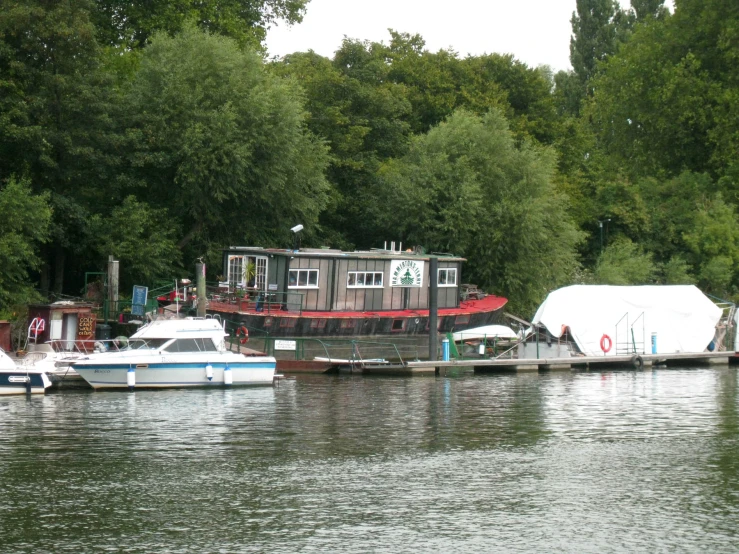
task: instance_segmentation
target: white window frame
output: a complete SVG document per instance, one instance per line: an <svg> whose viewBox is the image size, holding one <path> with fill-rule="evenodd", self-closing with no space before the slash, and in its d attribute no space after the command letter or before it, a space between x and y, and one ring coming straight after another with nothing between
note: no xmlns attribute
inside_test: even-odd
<svg viewBox="0 0 739 554"><path fill-rule="evenodd" d="M227 269L228 273L226 276L229 286L233 286L237 288L242 288L246 285L243 279L243 270L245 262L245 255L228 255L228 267Z"/></svg>
<svg viewBox="0 0 739 554"><path fill-rule="evenodd" d="M437 275L437 287L457 287L457 268L449 267L451 268L439 268ZM446 283L440 283L440 277L443 271L447 276ZM453 282L449 283L449 276L450 272L454 274L454 278Z"/></svg>
<svg viewBox="0 0 739 554"><path fill-rule="evenodd" d="M288 289L319 289L320 276L319 269L315 268L296 268L294 269L289 269L288 278ZM310 274L315 272L315 285L310 284L300 285L300 277L301 273L306 273L306 283L309 283L310 279ZM296 285L290 285L290 276L293 272L297 273Z"/></svg>
<svg viewBox="0 0 739 554"><path fill-rule="evenodd" d="M355 289L360 288L373 288L380 289L384 288L384 271L348 271L347 276L347 288L351 288ZM364 275L363 284L357 284L356 276L360 274ZM379 274L381 278L381 283L378 285L375 284L375 276ZM368 274L372 279L372 284L368 285L366 284ZM354 276L354 284L350 284L351 276Z"/></svg>

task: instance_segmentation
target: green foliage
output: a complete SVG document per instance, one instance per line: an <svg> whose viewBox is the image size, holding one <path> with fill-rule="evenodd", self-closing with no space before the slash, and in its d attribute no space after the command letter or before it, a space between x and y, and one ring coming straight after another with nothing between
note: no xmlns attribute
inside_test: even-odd
<svg viewBox="0 0 739 554"><path fill-rule="evenodd" d="M570 60L575 72L584 88L595 75L598 63L603 61L616 51L618 30L615 21L618 11L618 3L614 0L576 0L577 10L573 13L571 21L573 32L570 43Z"/></svg>
<svg viewBox="0 0 739 554"><path fill-rule="evenodd" d="M120 206L115 207L109 217L96 216L91 223L96 238L96 247L102 260L112 254L120 263L120 285L123 290L132 290L133 284L148 285L159 279L167 279L177 274L181 267L181 254L177 246L178 230L166 210L154 209L136 200L135 196L127 196Z"/></svg>
<svg viewBox="0 0 739 554"><path fill-rule="evenodd" d="M95 39L95 29L88 16L92 3L86 0L75 2L46 2L39 0L24 0L16 2L3 2L0 11L0 148L0 179L6 179L13 174L27 176L36 192L48 191L54 208L50 243L43 247L42 288L48 286L52 268L55 276L54 290L61 292L68 259L75 264L90 245L86 240L85 225L92 207L111 200L110 192L116 189L117 169L120 159L116 151L122 145L114 122L115 90L110 79L100 68L100 50Z"/></svg>
<svg viewBox="0 0 739 554"><path fill-rule="evenodd" d="M725 203L720 194L697 208L692 228L684 234L684 239L693 257L694 264L698 269L699 285L705 290L719 296L727 297L735 292L736 280L736 272L739 265L739 221L733 207Z"/></svg>
<svg viewBox="0 0 739 554"><path fill-rule="evenodd" d="M415 140L408 155L384 168L385 182L378 195L386 201L381 223L409 244L423 244L433 251L452 251L469 259L467 269L471 280L486 288L508 296L512 302L512 309L527 312L533 310L550 289L569 282L578 266L575 249L582 237L566 214L566 199L555 191L552 182L554 159L550 151L539 149L527 144L517 147L505 120L499 112L494 111L483 117L459 110L445 122ZM398 207L402 207L402 218L397 217Z"/></svg>
<svg viewBox="0 0 739 554"><path fill-rule="evenodd" d="M267 29L282 19L290 24L301 21L308 0L135 0L123 2L115 0L97 0L94 16L100 38L104 44L129 48L137 48L145 46L156 32L164 32L173 35L181 31L190 20L203 30L235 39L242 45L259 47L265 38Z"/></svg>
<svg viewBox="0 0 739 554"><path fill-rule="evenodd" d="M595 283L613 285L637 285L652 284L657 274L657 269L650 253L644 252L642 248L626 237L620 236L615 239L605 248L594 269L593 276Z"/></svg>
<svg viewBox="0 0 739 554"><path fill-rule="evenodd" d="M307 131L299 91L290 83L267 74L257 53L240 50L232 39L206 34L190 26L174 39L162 34L156 35L142 57L141 65L127 98L132 124L130 132L136 140L131 160L139 180L150 186L138 196L153 206L165 208L184 232L178 243L181 248L187 247L191 259L218 250L228 243L286 243L289 239L289 228L301 221L308 229L314 224L325 201L327 188L323 173L327 160L324 146Z"/></svg>
<svg viewBox="0 0 739 554"><path fill-rule="evenodd" d="M692 274L690 264L680 256L675 256L665 263L662 269L662 282L668 285L695 284L695 279Z"/></svg>
<svg viewBox="0 0 739 554"><path fill-rule="evenodd" d="M48 238L51 209L49 205L49 194L33 195L28 181L19 181L12 177L0 188L0 311L4 312L15 305L39 299L29 279L29 271L40 267L41 259L38 255L38 246Z"/></svg>

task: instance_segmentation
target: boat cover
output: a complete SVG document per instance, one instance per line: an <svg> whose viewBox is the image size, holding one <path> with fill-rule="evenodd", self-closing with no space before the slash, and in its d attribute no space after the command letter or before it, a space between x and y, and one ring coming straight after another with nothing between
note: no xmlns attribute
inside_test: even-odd
<svg viewBox="0 0 739 554"><path fill-rule="evenodd" d="M509 327L502 325L488 325L453 333L453 340L456 342L467 340L473 340L485 338L491 338L518 339L517 333Z"/></svg>
<svg viewBox="0 0 739 554"><path fill-rule="evenodd" d="M582 353L589 356L622 355L630 353L652 353L652 333L656 333L656 353L672 353L681 352L692 353L705 351L715 334L715 328L722 315L722 310L693 285L648 286L575 285L556 290L550 293L534 315L533 323L544 325L551 335L557 338L561 336L566 327ZM602 345L607 350L610 339L611 349L605 354Z"/></svg>

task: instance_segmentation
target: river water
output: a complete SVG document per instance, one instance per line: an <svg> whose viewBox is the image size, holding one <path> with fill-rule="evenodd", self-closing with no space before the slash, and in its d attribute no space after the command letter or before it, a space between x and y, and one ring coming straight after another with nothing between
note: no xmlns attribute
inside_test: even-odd
<svg viewBox="0 0 739 554"><path fill-rule="evenodd" d="M737 369L722 368L493 375L464 373L443 377L388 378L352 376L309 376L283 381L276 388L115 392L64 391L33 398L0 398L0 552L634 552L736 552L739 548L739 415Z"/></svg>

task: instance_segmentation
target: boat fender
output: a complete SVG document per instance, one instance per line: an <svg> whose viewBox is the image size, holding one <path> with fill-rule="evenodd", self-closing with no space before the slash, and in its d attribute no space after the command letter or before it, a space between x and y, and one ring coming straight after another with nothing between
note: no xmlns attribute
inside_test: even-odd
<svg viewBox="0 0 739 554"><path fill-rule="evenodd" d="M603 335L600 340L600 347L604 354L607 353L611 350L612 346L612 341L610 337L606 334L603 334Z"/></svg>
<svg viewBox="0 0 739 554"><path fill-rule="evenodd" d="M227 364L224 369L224 385L230 386L233 382L233 378L231 369Z"/></svg>
<svg viewBox="0 0 739 554"><path fill-rule="evenodd" d="M213 377L213 369L212 364L208 363L205 368L206 374L208 381L212 381Z"/></svg>
<svg viewBox="0 0 739 554"><path fill-rule="evenodd" d="M240 341L239 339L240 344L244 344L248 343L249 339L249 333L248 329L244 326L242 326L238 328L237 332L237 336L240 336Z"/></svg>
<svg viewBox="0 0 739 554"><path fill-rule="evenodd" d="M129 368L127 372L127 384L128 388L132 391L134 389L135 385L135 369L131 366L129 366Z"/></svg>
<svg viewBox="0 0 739 554"><path fill-rule="evenodd" d="M644 362L642 357L638 355L634 355L631 359L631 362L634 368L639 370L643 370L644 366Z"/></svg>

